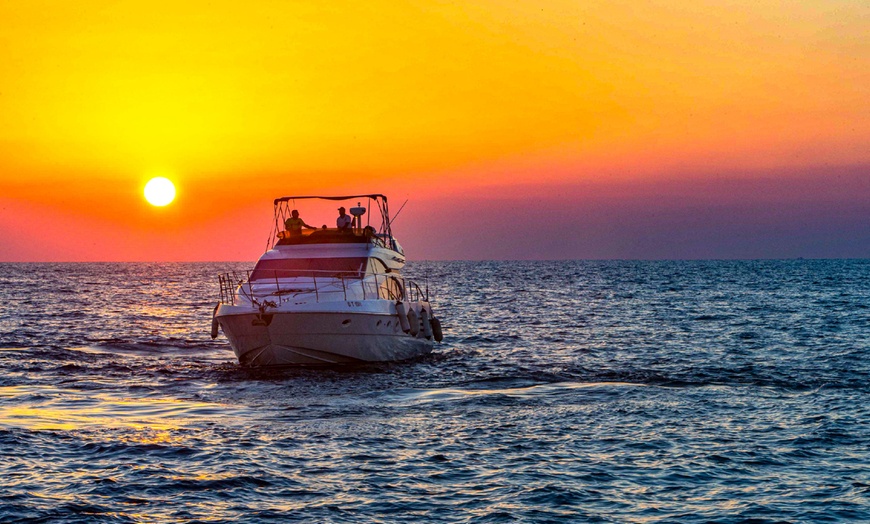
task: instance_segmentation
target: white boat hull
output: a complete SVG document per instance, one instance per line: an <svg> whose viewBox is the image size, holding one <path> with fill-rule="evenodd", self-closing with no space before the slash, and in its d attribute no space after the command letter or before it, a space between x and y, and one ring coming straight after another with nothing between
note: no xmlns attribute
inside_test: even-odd
<svg viewBox="0 0 870 524"><path fill-rule="evenodd" d="M275 311L261 315L248 309L240 312L238 307L221 305L216 312L215 317L242 365L253 367L303 365L325 365L406 360L430 353L435 343L421 335L413 336L402 331L397 314L332 311Z"/></svg>
<svg viewBox="0 0 870 524"><path fill-rule="evenodd" d="M380 193L344 196L285 196L274 200L274 230L277 240L258 260L254 268L243 273L234 271L219 275L220 301L213 314L211 332L213 339L223 330L241 365L255 367L299 365L322 365L406 360L428 354L443 337L438 319L433 316L428 292L421 289L418 283L404 278L401 272L407 260L404 251L393 235L386 197ZM349 200L353 221L350 228L299 228L296 205L313 200L334 201Z"/></svg>

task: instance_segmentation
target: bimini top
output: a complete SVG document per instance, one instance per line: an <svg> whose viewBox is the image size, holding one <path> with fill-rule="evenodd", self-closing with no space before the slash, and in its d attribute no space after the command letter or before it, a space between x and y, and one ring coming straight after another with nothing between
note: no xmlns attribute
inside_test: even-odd
<svg viewBox="0 0 870 524"><path fill-rule="evenodd" d="M358 198L382 199L386 202L387 196L380 194L364 194L360 195L340 196L288 196L274 199L274 204L276 205L282 202L298 199L313 199L336 200L348 200Z"/></svg>
<svg viewBox="0 0 870 524"><path fill-rule="evenodd" d="M392 219L388 210L387 197L382 194L359 194L343 196L318 196L314 195L296 196L287 196L274 199L274 228L266 247L267 251L276 237L278 241L275 245L354 243L371 243L401 252L400 248L393 237L391 226ZM337 201L368 200L368 204L357 202L357 206L347 209L353 217L350 228L340 230L326 227L316 228L303 223L306 229L285 230L285 222L290 218L298 200L315 200Z"/></svg>

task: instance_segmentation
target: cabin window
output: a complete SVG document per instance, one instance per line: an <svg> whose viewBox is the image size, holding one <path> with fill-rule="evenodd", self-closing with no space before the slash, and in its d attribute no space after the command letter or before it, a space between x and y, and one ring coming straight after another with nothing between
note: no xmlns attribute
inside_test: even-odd
<svg viewBox="0 0 870 524"><path fill-rule="evenodd" d="M367 257L359 257L355 258L321 258L260 260L255 267L251 276L251 280L257 280L281 278L308 277L361 277L367 262Z"/></svg>

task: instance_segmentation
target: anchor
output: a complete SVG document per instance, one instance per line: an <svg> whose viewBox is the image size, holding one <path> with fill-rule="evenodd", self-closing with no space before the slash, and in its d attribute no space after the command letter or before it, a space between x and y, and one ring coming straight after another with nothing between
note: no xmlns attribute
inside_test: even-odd
<svg viewBox="0 0 870 524"><path fill-rule="evenodd" d="M256 318L252 320L252 326L256 326L265 327L271 323L273 315L271 314L266 314L265 312L267 308L276 308L277 304L272 301L265 301L261 304L255 300L254 302L258 305L259 312L256 317Z"/></svg>

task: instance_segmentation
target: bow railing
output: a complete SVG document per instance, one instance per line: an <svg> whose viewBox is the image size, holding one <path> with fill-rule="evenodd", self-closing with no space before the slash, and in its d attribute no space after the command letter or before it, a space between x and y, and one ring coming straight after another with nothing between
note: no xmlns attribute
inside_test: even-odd
<svg viewBox="0 0 870 524"><path fill-rule="evenodd" d="M237 305L250 305L255 308L267 302L272 302L277 306L285 302L310 302L312 298L316 302L380 299L399 301L409 300L416 301L428 301L428 293L423 291L416 282L390 273L367 273L351 271L295 270L268 270L258 269L256 273L257 278L251 279L254 270L226 272L218 275L220 288L220 302L224 304Z"/></svg>

